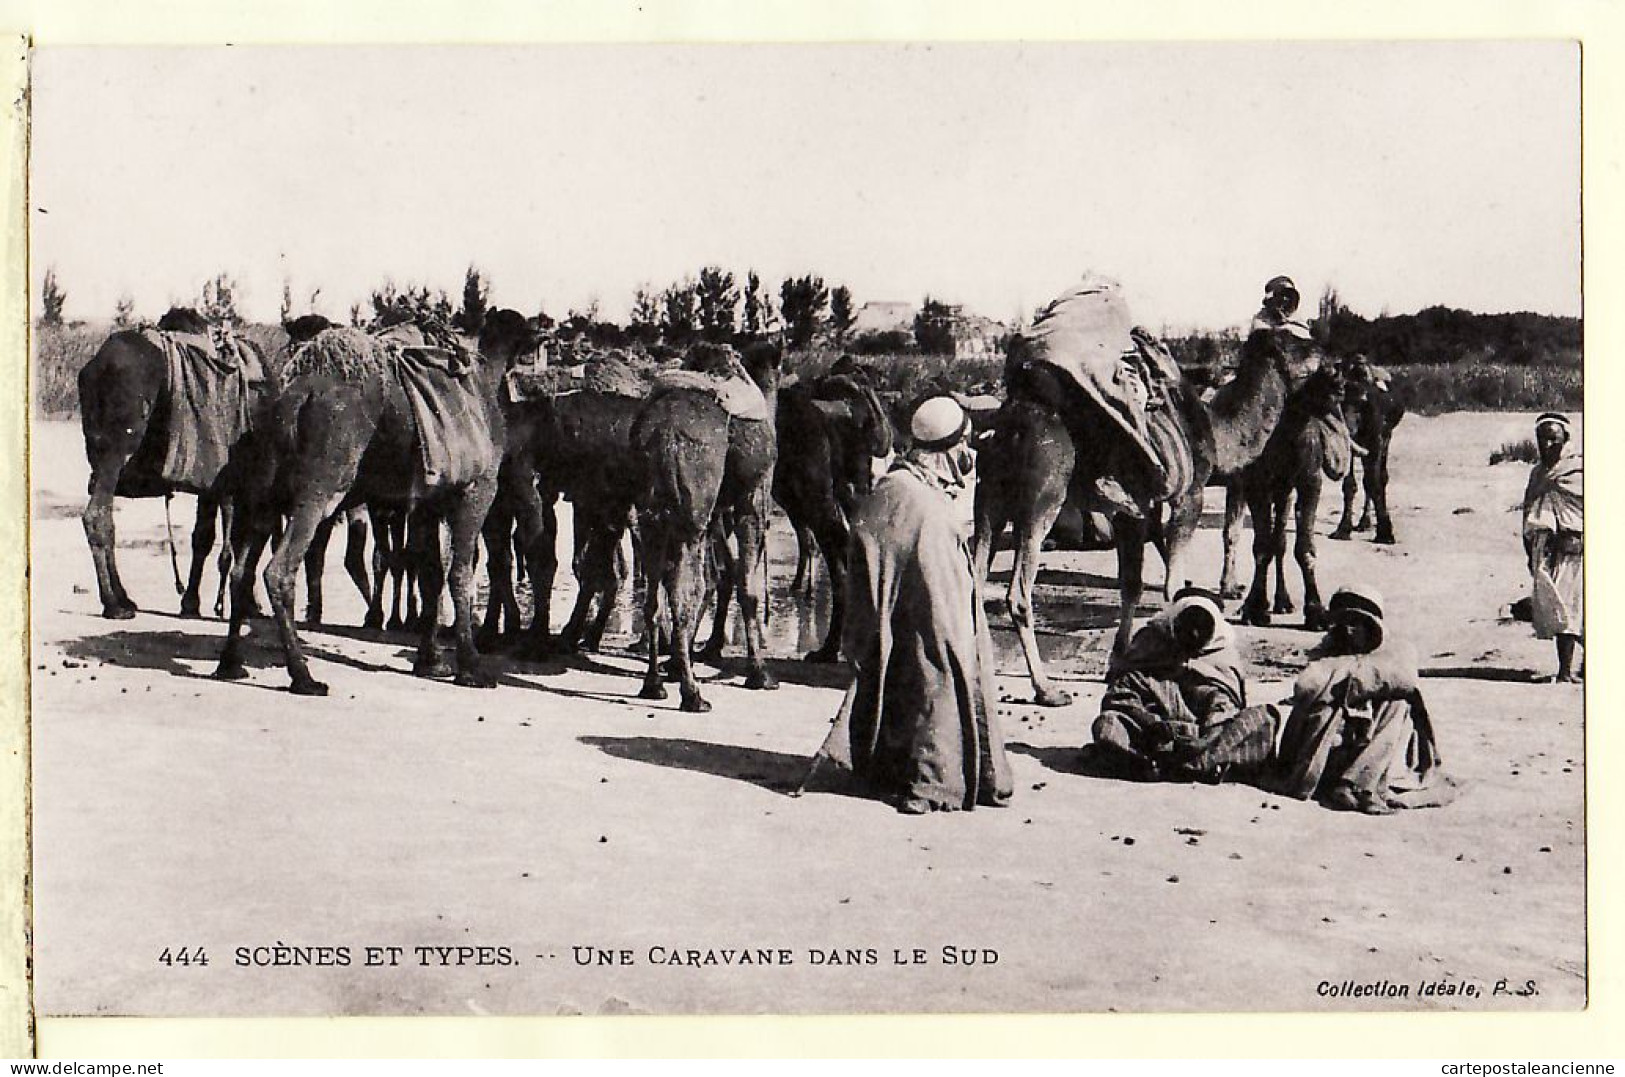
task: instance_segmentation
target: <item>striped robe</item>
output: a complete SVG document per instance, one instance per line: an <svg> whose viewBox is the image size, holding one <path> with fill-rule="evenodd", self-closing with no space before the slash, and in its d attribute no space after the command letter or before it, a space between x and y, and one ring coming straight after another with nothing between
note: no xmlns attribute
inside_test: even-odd
<svg viewBox="0 0 1625 1077"><path fill-rule="evenodd" d="M1254 778L1271 755L1277 723L1275 711L1267 706L1247 707L1241 660L1232 645L1225 625L1202 655L1184 656L1173 636L1171 620L1165 611L1135 633L1127 653L1112 660L1100 714L1093 726L1094 741L1107 765L1129 777L1211 782Z"/></svg>

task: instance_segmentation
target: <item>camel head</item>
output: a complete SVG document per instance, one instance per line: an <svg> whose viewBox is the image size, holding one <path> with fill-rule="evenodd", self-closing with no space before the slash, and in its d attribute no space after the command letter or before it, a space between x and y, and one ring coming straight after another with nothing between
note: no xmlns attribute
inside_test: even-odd
<svg viewBox="0 0 1625 1077"><path fill-rule="evenodd" d="M172 308L160 318L157 327L164 331L194 334L208 334L210 327L208 321L193 308L176 306Z"/></svg>
<svg viewBox="0 0 1625 1077"><path fill-rule="evenodd" d="M1296 394L1299 405L1306 413L1316 417L1341 418L1345 396L1345 377L1340 367L1333 363L1325 363L1308 375Z"/></svg>
<svg viewBox="0 0 1625 1077"><path fill-rule="evenodd" d="M765 393L772 393L779 389L783 351L782 345L773 341L758 341L745 345L739 359L749 375Z"/></svg>
<svg viewBox="0 0 1625 1077"><path fill-rule="evenodd" d="M334 327L334 323L325 317L317 314L310 314L284 321L282 326L289 339L287 346L290 352L308 342L321 332Z"/></svg>
<svg viewBox="0 0 1625 1077"><path fill-rule="evenodd" d="M485 362L511 367L521 357L535 352L542 342L544 334L534 321L509 308L487 310L479 335L479 352Z"/></svg>
<svg viewBox="0 0 1625 1077"><path fill-rule="evenodd" d="M840 443L846 447L847 457L842 470L849 472L845 480L859 493L867 493L875 481L889 470L895 452L895 440L893 422L878 394L870 385L866 372L860 371L827 374L816 383L813 404L833 430L841 431Z"/></svg>

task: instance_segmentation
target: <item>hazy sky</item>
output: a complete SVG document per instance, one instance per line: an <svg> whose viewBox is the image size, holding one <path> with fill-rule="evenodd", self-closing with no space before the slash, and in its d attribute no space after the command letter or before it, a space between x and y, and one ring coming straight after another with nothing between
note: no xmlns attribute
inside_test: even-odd
<svg viewBox="0 0 1625 1077"><path fill-rule="evenodd" d="M1292 274L1310 306L1326 282L1367 315L1440 303L1478 310L1580 313L1579 52L1572 43L1508 44L873 46L572 46L539 48L47 49L36 54L31 185L35 290L51 264L68 293L69 318L106 319L124 292L151 318L223 269L240 280L247 314L273 319L287 277L302 311L318 286L317 310L339 317L386 277L458 291L471 261L491 277L495 303L560 315L597 297L606 315L621 317L638 283L660 287L711 262L776 281L809 270L851 288L856 300L918 300L929 292L1001 320L1029 311L1090 269L1119 278L1141 323L1218 328L1248 320L1270 275Z"/></svg>

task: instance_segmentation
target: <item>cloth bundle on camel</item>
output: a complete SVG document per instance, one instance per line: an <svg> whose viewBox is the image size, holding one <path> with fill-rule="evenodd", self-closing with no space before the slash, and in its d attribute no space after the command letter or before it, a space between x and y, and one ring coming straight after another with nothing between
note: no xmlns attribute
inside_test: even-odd
<svg viewBox="0 0 1625 1077"><path fill-rule="evenodd" d="M1168 404L1168 391L1182 382L1182 374L1170 352L1146 330L1133 324L1118 283L1092 274L1043 309L1020 341L1018 353L1024 361L1047 363L1063 374L1125 436L1148 470L1155 488L1139 492L1154 499L1184 488L1195 468L1190 432Z"/></svg>
<svg viewBox="0 0 1625 1077"><path fill-rule="evenodd" d="M507 377L509 398L516 401L556 397L576 392L586 391L631 399L643 399L651 394L656 368L652 360L641 361L621 351L613 351L579 364L541 368L515 368Z"/></svg>
<svg viewBox="0 0 1625 1077"><path fill-rule="evenodd" d="M184 332L145 327L142 332L165 356L168 382L168 433L161 474L166 481L185 488L208 489L226 463L232 447L251 426L250 387L265 382L266 372L253 348L242 346L229 331L217 328L211 333Z"/></svg>
<svg viewBox="0 0 1625 1077"><path fill-rule="evenodd" d="M496 450L483 399L466 377L470 362L452 349L413 343L425 337L397 326L375 336L354 328L339 327L325 330L296 351L284 369L288 378L315 374L353 383L374 375L396 377L409 404L416 429L425 486L458 485L474 478L474 473Z"/></svg>
<svg viewBox="0 0 1625 1077"><path fill-rule="evenodd" d="M663 370L655 376L654 393L677 390L692 390L709 393L730 417L751 421L768 421L772 416L763 391L749 375L735 350L724 346L702 347L704 351L698 351L682 369Z"/></svg>

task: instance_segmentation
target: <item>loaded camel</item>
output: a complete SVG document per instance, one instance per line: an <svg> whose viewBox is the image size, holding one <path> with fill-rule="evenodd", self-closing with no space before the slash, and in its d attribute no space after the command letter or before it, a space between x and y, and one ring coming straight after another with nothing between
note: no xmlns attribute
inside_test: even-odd
<svg viewBox="0 0 1625 1077"><path fill-rule="evenodd" d="M639 412L630 436L640 471L637 525L645 564L645 623L649 638L647 669L640 697L665 699L658 631L662 592L671 614L670 650L680 688L682 710L708 712L693 672L692 642L705 593L707 544L732 538L738 544L731 556L748 653L747 689L773 689L778 685L764 664L765 539L777 451L773 417L779 378L778 349L753 349L747 372L765 400L765 414L760 420L733 416L716 395L695 383L660 386ZM742 364L732 349L721 345L697 344L685 366L693 372L736 378Z"/></svg>
<svg viewBox="0 0 1625 1077"><path fill-rule="evenodd" d="M1015 561L1006 599L1041 706L1069 704L1071 696L1055 686L1045 670L1034 630L1032 599L1041 545L1069 497L1088 500L1092 476L1112 473L1118 457L1107 425L1094 419L1096 409L1056 367L1015 359L1006 367L1007 399L992 433L979 454L974 548L978 581L985 582L995 540L1008 524L1016 527ZM1161 415L1162 431L1182 433L1191 452L1188 472L1173 476L1172 492L1138 520L1117 508L1109 512L1119 564L1120 610L1114 648L1125 650L1143 589L1143 551L1146 541L1154 541L1166 564L1165 598L1184 582L1183 557L1201 516L1205 486L1214 474L1234 476L1259 456L1280 418L1301 362L1281 334L1259 329L1243 343L1237 375L1204 404L1187 378L1167 387L1167 404ZM1225 544L1233 545L1240 529L1242 500L1232 496L1226 507ZM1228 578L1233 555L1226 553Z"/></svg>
<svg viewBox="0 0 1625 1077"><path fill-rule="evenodd" d="M158 321L156 334L144 328L121 330L111 334L77 376L81 419L90 471L89 498L82 519L94 566L103 617L118 619L132 618L138 608L125 589L117 569L114 497L168 497L177 492L192 492L198 497L190 570L181 601L181 616L199 616L201 575L215 536L216 520L233 477L236 444L249 427L267 420L269 396L265 358L251 340L230 336L210 342L211 325L194 310L174 307ZM200 386L189 405L172 376L168 348L182 348L177 339L194 343L198 353L215 352L216 362L199 361L191 383ZM221 354L222 346L235 349L235 355Z"/></svg>
<svg viewBox="0 0 1625 1077"><path fill-rule="evenodd" d="M215 675L229 680L245 677L241 637L252 573L274 527L279 508L288 514L282 540L266 568L265 579L295 695L326 695L327 686L312 676L291 614L296 571L321 523L336 512L361 504L400 506L424 525L448 519L452 538L451 584L456 644L456 684L490 688L495 682L482 666L472 638L473 561L480 528L494 496L506 430L497 393L504 373L520 355L536 349L537 330L517 311L498 310L488 313L478 339L478 350L467 370L452 373L411 366L357 329L324 329L292 356L276 399L277 424L260 444L245 483L251 494L238 507L241 580L234 585L230 627ZM444 672L435 637L439 597L445 582L436 526L413 527L424 615L413 673L430 677ZM412 401L427 394L449 422L428 426L418 418L428 410ZM426 452L426 443L443 447L443 453Z"/></svg>

